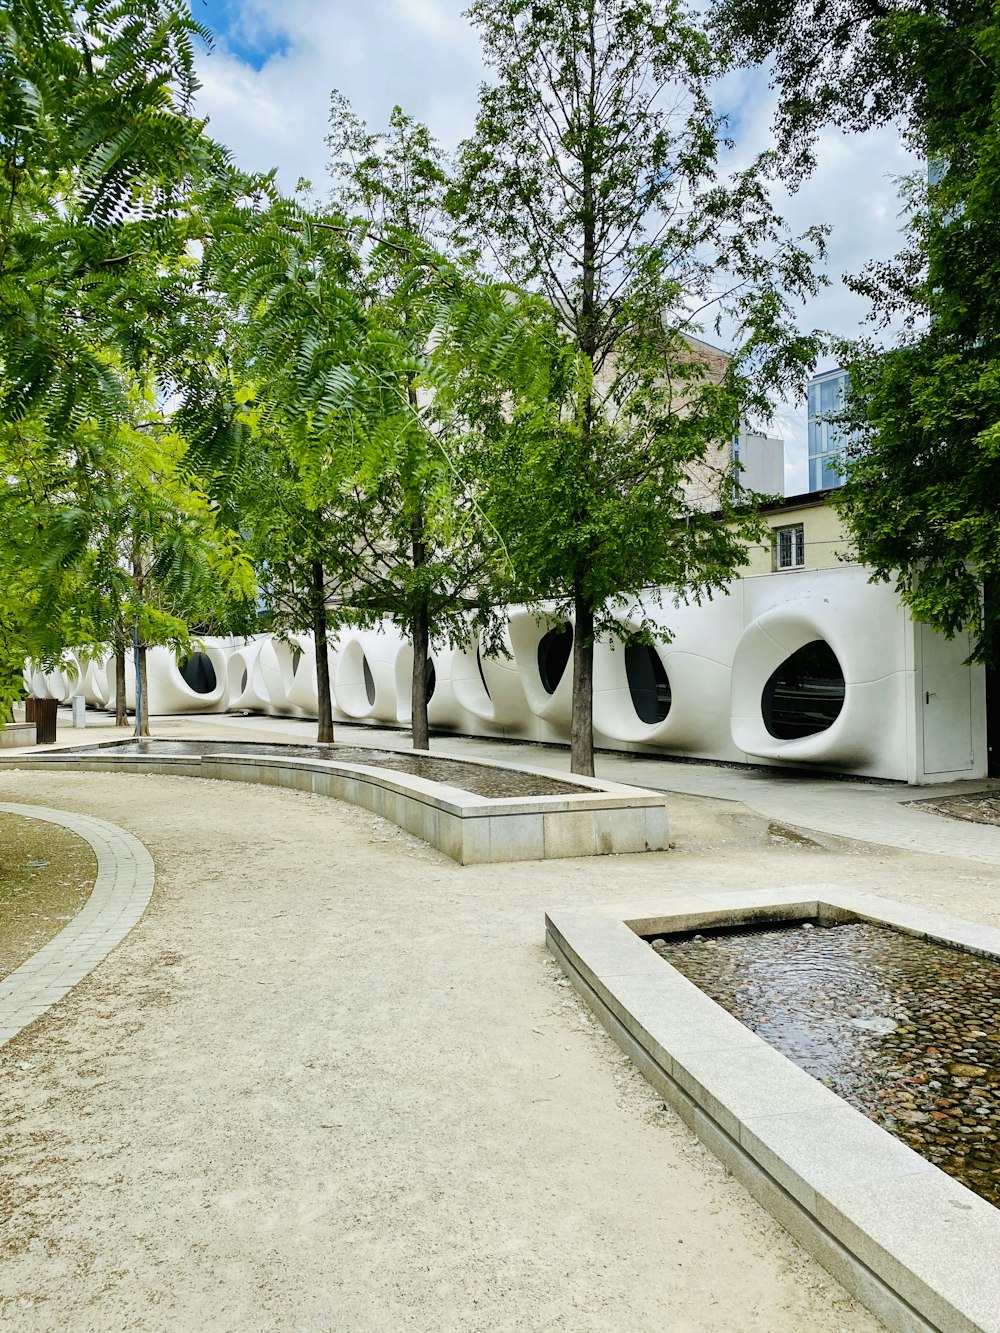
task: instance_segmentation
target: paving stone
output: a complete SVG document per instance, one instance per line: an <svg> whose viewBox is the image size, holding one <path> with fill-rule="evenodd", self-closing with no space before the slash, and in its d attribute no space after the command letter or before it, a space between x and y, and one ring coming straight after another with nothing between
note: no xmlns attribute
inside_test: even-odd
<svg viewBox="0 0 1000 1333"><path fill-rule="evenodd" d="M89 843L98 859L98 873L90 898L75 918L39 951L0 982L0 1046L10 1040L60 999L107 956L141 917L151 897L154 878L152 859L144 846L129 833L97 818L30 805L0 803L0 811L61 825Z"/></svg>

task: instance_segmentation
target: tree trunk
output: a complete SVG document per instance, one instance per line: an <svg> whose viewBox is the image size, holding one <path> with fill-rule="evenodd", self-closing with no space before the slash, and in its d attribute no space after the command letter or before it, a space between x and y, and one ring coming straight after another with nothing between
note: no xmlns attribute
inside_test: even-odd
<svg viewBox="0 0 1000 1333"><path fill-rule="evenodd" d="M984 581L984 634L988 644L985 666L987 765L990 778L1000 776L1000 578L988 575Z"/></svg>
<svg viewBox="0 0 1000 1333"><path fill-rule="evenodd" d="M411 697L411 711L412 745L414 749L429 749L428 704L428 688L429 637L427 599L423 596L411 623L411 632L413 648L413 663Z"/></svg>
<svg viewBox="0 0 1000 1333"><path fill-rule="evenodd" d="M147 649L144 644L140 644L139 651L139 681L141 689L141 728L139 734L145 738L151 735L149 716L149 704L147 670Z"/></svg>
<svg viewBox="0 0 1000 1333"><path fill-rule="evenodd" d="M136 606L133 640L133 651L137 656L138 660L134 665L137 671L136 704L136 729L138 736L150 736L148 687L147 682L147 648L141 641L140 625L141 621L140 610L143 596L145 576L142 560L141 544L138 535L133 532L132 563L132 577Z"/></svg>
<svg viewBox="0 0 1000 1333"><path fill-rule="evenodd" d="M124 645L116 649L114 656L115 668L115 726L124 727L128 725L126 697L126 658Z"/></svg>
<svg viewBox="0 0 1000 1333"><path fill-rule="evenodd" d="M581 221L582 241L580 299L580 315L577 327L577 343L594 368L598 348L597 327L597 207L595 187L597 66L596 11L592 4L588 16L589 85L583 96L585 123L581 158L582 176ZM593 606L582 590L580 575L574 581L573 693L571 729L571 773L594 777L593 716ZM580 467L586 475L591 471L594 422L594 403L591 389L582 403Z"/></svg>
<svg viewBox="0 0 1000 1333"><path fill-rule="evenodd" d="M334 743L334 734L332 711L332 698L328 650L328 624L325 594L325 573L322 561L312 561L312 627L314 639L317 686L318 712L317 743Z"/></svg>
<svg viewBox="0 0 1000 1333"><path fill-rule="evenodd" d="M419 592L418 603L413 615L410 628L413 651L413 663L411 687L411 722L412 748L425 750L430 748L427 709L429 646L429 608L426 588L420 586L418 581ZM427 546L424 534L422 506L418 498L415 513L411 520L411 560L413 569L419 573L427 561ZM408 378L407 395L411 409L416 413L420 407L412 376Z"/></svg>
<svg viewBox="0 0 1000 1333"><path fill-rule="evenodd" d="M414 749L429 749L428 703L429 623L428 597L425 589L421 589L417 606L411 621L411 635L413 650L413 661L411 695L411 715L412 745ZM418 514L412 521L411 559L414 570L419 571L426 564L427 548L423 535L422 515Z"/></svg>
<svg viewBox="0 0 1000 1333"><path fill-rule="evenodd" d="M577 586L574 593L573 683L571 735L571 773L594 777L593 708L593 662L594 646L593 639L594 615L589 601Z"/></svg>

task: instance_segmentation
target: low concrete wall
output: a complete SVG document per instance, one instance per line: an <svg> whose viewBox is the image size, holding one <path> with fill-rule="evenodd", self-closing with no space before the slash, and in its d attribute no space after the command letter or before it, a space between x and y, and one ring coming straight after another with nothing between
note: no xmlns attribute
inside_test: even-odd
<svg viewBox="0 0 1000 1333"><path fill-rule="evenodd" d="M580 794L493 799L392 770L326 760L246 754L193 756L119 755L98 747L88 752L51 751L16 761L19 768L128 772L226 780L286 787L344 800L385 817L462 864L475 864L664 850L668 841L667 811L663 794L616 784L551 774L562 783L569 781L580 787ZM476 760L480 766L519 772L514 766ZM433 758L447 758L435 750Z"/></svg>
<svg viewBox="0 0 1000 1333"><path fill-rule="evenodd" d="M13 723L9 722L0 731L0 749L34 746L36 742L36 727L34 722Z"/></svg>
<svg viewBox="0 0 1000 1333"><path fill-rule="evenodd" d="M703 895L673 901L666 911L636 910L551 911L546 915L547 945L612 1036L687 1123L746 1187L846 1288L898 1333L996 1333L1000 1328L1000 1212L881 1128L755 1035L651 950L639 936L764 921L808 919L871 920L919 937L1000 960L1000 932L828 885L760 893Z"/></svg>

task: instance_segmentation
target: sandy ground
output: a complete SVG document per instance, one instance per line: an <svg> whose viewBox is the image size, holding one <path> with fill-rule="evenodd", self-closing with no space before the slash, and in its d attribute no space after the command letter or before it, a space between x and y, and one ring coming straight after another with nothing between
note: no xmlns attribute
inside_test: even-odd
<svg viewBox="0 0 1000 1333"><path fill-rule="evenodd" d="M145 919L99 968L50 1013L0 1052L0 1325L20 1330L100 1331L485 1330L667 1330L671 1333L868 1333L881 1327L810 1260L693 1138L590 1019L542 948L544 908L621 900L659 902L687 889L840 882L1000 924L996 871L958 862L796 835L715 801L672 797L673 853L465 869L367 812L306 794L176 778L3 772L0 797L98 815L132 830L152 851L159 878Z"/></svg>

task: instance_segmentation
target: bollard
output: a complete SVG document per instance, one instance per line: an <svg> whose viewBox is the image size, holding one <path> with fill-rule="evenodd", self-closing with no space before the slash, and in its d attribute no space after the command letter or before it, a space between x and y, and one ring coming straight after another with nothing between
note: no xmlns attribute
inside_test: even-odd
<svg viewBox="0 0 1000 1333"><path fill-rule="evenodd" d="M80 694L72 697L71 701L72 711L72 726L75 728L86 728L86 698Z"/></svg>

